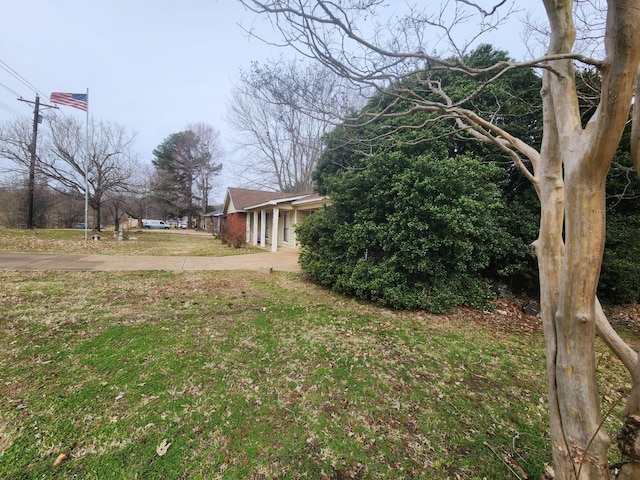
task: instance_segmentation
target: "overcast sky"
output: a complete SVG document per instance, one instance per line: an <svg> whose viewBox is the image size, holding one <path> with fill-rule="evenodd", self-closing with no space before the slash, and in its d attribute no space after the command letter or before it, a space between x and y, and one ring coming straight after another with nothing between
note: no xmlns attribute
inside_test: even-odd
<svg viewBox="0 0 640 480"><path fill-rule="evenodd" d="M15 94L34 101L36 92L40 93L42 102L48 103L50 92L89 93L90 114L93 118L119 124L137 133L136 147L143 161L150 162L153 150L170 134L181 131L190 123L205 122L220 131L223 148L229 152L225 162L233 162L231 137L233 133L224 122L227 100L241 68L248 68L251 62L275 58L286 52L246 37L240 25L264 30L266 22L254 19L236 0L52 0L20 0L5 3L2 8L3 23L0 32L0 122L4 123L20 115L33 118L33 107L17 100ZM517 30L505 30L490 43L507 50L515 57L523 55L525 50L518 47L519 35ZM68 107L60 107L64 114L84 117L84 112ZM13 76L7 66L36 88L31 88ZM223 198L224 190L213 195L217 200ZM224 176L225 187L235 179Z"/></svg>

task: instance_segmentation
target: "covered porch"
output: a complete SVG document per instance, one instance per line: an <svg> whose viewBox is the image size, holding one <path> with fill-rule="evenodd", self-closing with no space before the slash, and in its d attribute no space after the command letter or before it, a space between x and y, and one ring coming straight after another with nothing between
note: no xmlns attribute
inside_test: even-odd
<svg viewBox="0 0 640 480"><path fill-rule="evenodd" d="M303 195L273 200L250 206L245 208L247 213L246 232L247 243L276 252L278 248L296 250L298 246L295 227L303 222L311 214L329 203L328 197L312 194Z"/></svg>

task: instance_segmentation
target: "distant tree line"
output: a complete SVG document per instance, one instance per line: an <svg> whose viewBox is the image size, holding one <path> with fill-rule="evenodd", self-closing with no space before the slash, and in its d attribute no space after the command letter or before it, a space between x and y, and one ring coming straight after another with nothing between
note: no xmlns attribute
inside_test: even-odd
<svg viewBox="0 0 640 480"><path fill-rule="evenodd" d="M183 150L164 151L161 162L157 156L152 166L143 164L133 146L135 135L119 125L112 122L89 120L87 141L87 126L76 118L48 113L39 131L35 159L32 163L32 128L29 121L16 120L0 127L0 158L10 163L0 180L0 225L11 227L23 227L27 225L28 203L33 201L32 223L35 228L53 227L58 228L70 227L84 220L85 191L88 195L90 225L97 229L106 224L114 226L117 231L125 217L136 218L142 227L142 218L170 218L188 216L190 220L206 213L209 208L208 199L212 186L212 178L220 172L222 153L217 132L210 126L203 124L189 125L186 130L170 137L182 139L175 145ZM33 193L28 186L29 172L32 167L35 179Z"/></svg>

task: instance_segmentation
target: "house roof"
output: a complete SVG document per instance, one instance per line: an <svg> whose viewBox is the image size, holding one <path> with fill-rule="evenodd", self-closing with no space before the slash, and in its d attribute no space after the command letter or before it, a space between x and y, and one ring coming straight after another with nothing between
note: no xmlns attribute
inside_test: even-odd
<svg viewBox="0 0 640 480"><path fill-rule="evenodd" d="M228 187L224 205L223 211L228 212L231 205L235 211L239 211L243 210L248 206L274 199L282 198L287 195L280 192L275 192L256 190L232 187Z"/></svg>
<svg viewBox="0 0 640 480"><path fill-rule="evenodd" d="M328 201L329 197L328 196L319 194L315 192L305 196L304 197L292 202L293 205L299 205L321 201Z"/></svg>
<svg viewBox="0 0 640 480"><path fill-rule="evenodd" d="M257 204L251 205L246 207L247 210L258 208L269 205L273 205L273 206L277 205L281 203L292 203L298 200L300 200L310 195L311 194L304 193L302 194L292 194L282 198L274 199L262 202Z"/></svg>
<svg viewBox="0 0 640 480"><path fill-rule="evenodd" d="M318 202L325 202L329 200L329 197L313 192L304 192L292 193L272 192L261 190L254 190L247 188L228 187L222 211L223 215L228 213L239 212L245 212L268 205L277 205L280 203L291 203L291 205L297 205L312 204Z"/></svg>

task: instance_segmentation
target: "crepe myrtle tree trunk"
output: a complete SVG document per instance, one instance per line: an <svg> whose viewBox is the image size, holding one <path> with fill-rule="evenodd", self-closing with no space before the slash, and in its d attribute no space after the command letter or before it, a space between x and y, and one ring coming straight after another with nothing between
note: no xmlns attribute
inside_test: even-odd
<svg viewBox="0 0 640 480"><path fill-rule="evenodd" d="M539 264L543 322L546 340L547 370L551 439L556 479L611 479L607 457L611 440L604 428L596 377L595 336L598 332L619 356L626 356L625 363L633 378L637 378L637 361L609 326L599 305L596 294L605 241L605 181L616 149L628 118L633 92L633 80L638 69L640 41L638 33L640 0L609 2L605 39L606 57L600 66L603 84L598 110L583 129L581 124L576 92L573 62L564 59L550 61L543 77L544 137L536 179L541 205L540 234L535 246ZM575 39L570 2L545 0L552 33L548 53L553 56L571 52ZM627 428L638 416L638 393L634 387L627 407L624 432L619 437L619 444L624 456L618 478L640 478L638 428Z"/></svg>
<svg viewBox="0 0 640 480"><path fill-rule="evenodd" d="M606 455L611 441L604 429L596 378L595 346L596 318L599 313L595 294L604 245L605 176L596 174L592 182L584 178L581 169L565 166L563 178L556 162L551 161L541 172L540 193L542 212L540 235L535 244L540 274L542 314L546 343L548 392L551 437L556 479L610 479Z"/></svg>
<svg viewBox="0 0 640 480"><path fill-rule="evenodd" d="M542 204L538 239L533 243L534 251L538 260L541 314L546 348L546 367L551 441L563 438L563 433L560 414L560 408L555 377L556 364L557 336L555 328L555 314L558 304L558 289L562 264L564 256L563 226L564 220L564 181L562 171L562 163L559 155L551 155L547 152L558 149L557 135L544 135L539 162L534 162L536 179L534 184ZM567 450L561 445L557 448L552 448L553 464L557 467L566 456L562 453ZM550 101L543 98L543 107L548 110ZM546 181L537 181L541 177Z"/></svg>
<svg viewBox="0 0 640 480"><path fill-rule="evenodd" d="M557 398L559 416L553 420L561 423L563 436L553 438L553 446L562 456L558 464L564 466L564 472L558 478L573 478L573 473L578 478L608 478L607 453L611 441L602 426L603 422L600 406L596 377L595 344L595 294L602 257L604 242L604 208L605 192L604 179L595 178L593 182L575 181L574 174L579 176L580 172L565 168L565 210L571 214L565 217L565 253L560 272L559 283L550 285L558 290L557 307L553 313L555 326L556 340L555 358L552 380L555 385L554 394Z"/></svg>

